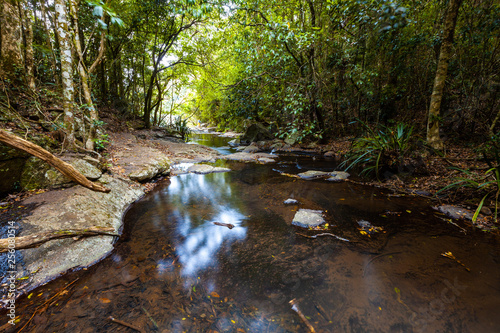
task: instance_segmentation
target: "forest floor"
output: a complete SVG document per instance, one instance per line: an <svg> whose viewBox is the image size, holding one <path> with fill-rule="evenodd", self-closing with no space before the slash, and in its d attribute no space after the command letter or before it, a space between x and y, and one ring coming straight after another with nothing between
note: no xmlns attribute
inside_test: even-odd
<svg viewBox="0 0 500 333"><path fill-rule="evenodd" d="M466 179L483 184L493 179L493 174L485 175L486 171L491 168L487 163L481 161L475 149L462 144L456 144L448 143L446 149L444 157L429 153L424 149L416 152L421 157L420 164L417 168L411 166L414 160L407 159L408 166L405 171L411 170L413 172L404 172L397 174L384 174L380 181L366 178L361 181L362 184L374 186L391 190L397 193L417 195L425 197L436 202L436 206L446 204L463 207L474 212L477 208L481 200L491 189L478 190L478 188L464 185L444 190L449 185ZM500 226L494 222L495 196L492 192L485 201L481 211L482 217L481 223L488 229L496 229ZM324 146L323 150L336 152L338 159L343 160L350 150L353 138L348 137L333 140ZM468 170L466 173L460 170Z"/></svg>

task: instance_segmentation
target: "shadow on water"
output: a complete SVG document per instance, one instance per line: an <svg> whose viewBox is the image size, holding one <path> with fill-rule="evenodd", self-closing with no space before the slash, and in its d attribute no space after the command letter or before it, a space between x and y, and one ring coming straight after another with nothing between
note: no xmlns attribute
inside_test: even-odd
<svg viewBox="0 0 500 333"><path fill-rule="evenodd" d="M35 290L31 297L19 300L17 312L22 317L17 330L38 310L24 332L127 332L132 330L109 320L109 315L147 331L172 332L306 332L306 326L290 308L289 301L296 298L301 310L318 332L499 332L500 318L497 313L500 302L500 251L495 237L468 229L466 236L461 229L445 222L429 207L429 202L414 198L393 197L379 189L352 184L300 180L281 175L272 169L284 167L231 163L232 172L206 175L183 174L164 182L132 207L126 215L124 235L111 256L86 271L75 272ZM298 207L324 210L328 226L320 231L298 229L290 224ZM384 230L369 236L360 232L358 223L362 219ZM331 233L350 240L345 242L327 236L306 238L319 233ZM451 259L440 255L450 250L470 271ZM283 200L293 197L300 202L299 206L285 206ZM232 223L235 228L214 225L213 222ZM284 164L290 172L297 173L292 164Z"/></svg>

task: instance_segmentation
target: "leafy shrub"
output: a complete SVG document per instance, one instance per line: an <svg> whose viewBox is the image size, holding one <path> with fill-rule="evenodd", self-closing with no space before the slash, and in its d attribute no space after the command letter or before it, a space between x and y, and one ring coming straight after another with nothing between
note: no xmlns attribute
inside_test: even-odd
<svg viewBox="0 0 500 333"><path fill-rule="evenodd" d="M341 167L347 166L346 170L358 166L364 167L360 175L374 173L379 180L379 171L384 167L388 167L392 169L396 169L403 165L403 161L404 157L408 156L413 146L412 134L413 132L413 127L400 123L393 127L380 125L377 129L373 130L363 122L359 121L366 130L367 135L354 140L350 151L347 156L347 160L342 163Z"/></svg>
<svg viewBox="0 0 500 333"><path fill-rule="evenodd" d="M182 139L186 141L191 133L191 130L188 125L188 119L182 119L182 117L178 117L175 121L173 125L173 130L177 132L181 137Z"/></svg>

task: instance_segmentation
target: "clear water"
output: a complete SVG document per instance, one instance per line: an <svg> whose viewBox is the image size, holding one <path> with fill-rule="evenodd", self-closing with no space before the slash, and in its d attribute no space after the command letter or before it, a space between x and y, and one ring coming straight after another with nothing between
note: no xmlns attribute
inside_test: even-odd
<svg viewBox="0 0 500 333"><path fill-rule="evenodd" d="M300 172L306 169L334 169L330 162L290 155L275 166L231 163L232 172L206 175L183 174L164 181L126 213L124 235L111 256L86 271L72 273L34 291L32 297L19 300L17 311L21 316L20 328L34 315L24 332L128 332L132 330L109 320L110 316L150 332L305 332L307 328L288 302L295 298L301 311L318 332L500 332L500 250L497 237L464 227L467 235L459 228L442 220L427 201L416 198L395 197L380 189L352 184L300 180L279 174ZM290 224L298 207L324 210L328 226L319 231L298 229ZM370 236L362 234L358 228L360 219L384 229ZM330 233L351 240L347 243L328 236L307 238L320 233ZM287 197L299 200L300 206L287 206L282 203ZM440 254L451 251L470 272L457 262ZM231 223L234 229L216 225L212 222Z"/></svg>

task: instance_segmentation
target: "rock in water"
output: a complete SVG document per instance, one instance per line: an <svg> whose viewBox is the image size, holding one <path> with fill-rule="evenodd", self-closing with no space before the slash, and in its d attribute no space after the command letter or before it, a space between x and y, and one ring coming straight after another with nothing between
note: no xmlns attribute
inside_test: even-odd
<svg viewBox="0 0 500 333"><path fill-rule="evenodd" d="M296 213L293 219L292 223L293 225L305 228L314 227L318 226L326 222L325 221L323 216L323 212L321 210L299 209Z"/></svg>
<svg viewBox="0 0 500 333"><path fill-rule="evenodd" d="M330 173L330 177L326 180L330 181L337 182L345 180L350 176L350 174L346 172L342 171L335 171Z"/></svg>
<svg viewBox="0 0 500 333"><path fill-rule="evenodd" d="M284 202L285 205L295 205L299 203L298 200L290 198L288 200L287 198Z"/></svg>
<svg viewBox="0 0 500 333"><path fill-rule="evenodd" d="M190 173L201 174L205 174L223 172L227 172L231 171L230 169L226 168L218 167L214 167L209 165L203 164L196 164L190 167L186 170Z"/></svg>
<svg viewBox="0 0 500 333"><path fill-rule="evenodd" d="M322 178L326 178L326 177L330 176L330 173L321 171L310 170L302 173L300 173L298 175L299 177L305 180L310 180Z"/></svg>

